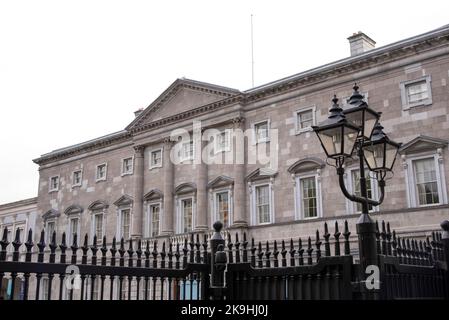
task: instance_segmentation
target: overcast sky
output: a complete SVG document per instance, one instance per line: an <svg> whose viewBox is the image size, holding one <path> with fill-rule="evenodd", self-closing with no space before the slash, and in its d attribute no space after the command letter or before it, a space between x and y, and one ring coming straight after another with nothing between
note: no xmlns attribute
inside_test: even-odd
<svg viewBox="0 0 449 320"><path fill-rule="evenodd" d="M254 34L255 86L259 85L349 56L348 36L360 30L375 40L378 47L449 24L449 1L279 1L128 1L61 1L41 1L0 0L0 203L19 200L37 195L38 179L38 166L31 161L44 153L120 130L133 120L133 111L147 106L177 78L184 77L245 90L251 87L250 17L253 13Z"/></svg>

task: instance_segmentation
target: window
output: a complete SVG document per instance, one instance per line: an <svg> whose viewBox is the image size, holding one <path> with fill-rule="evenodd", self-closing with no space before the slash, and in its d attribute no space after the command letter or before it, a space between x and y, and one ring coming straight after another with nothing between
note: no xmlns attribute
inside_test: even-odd
<svg viewBox="0 0 449 320"><path fill-rule="evenodd" d="M130 209L121 209L120 212L120 232L119 237L121 238L128 239L130 236Z"/></svg>
<svg viewBox="0 0 449 320"><path fill-rule="evenodd" d="M68 243L71 244L73 243L74 235L77 234L79 238L80 237L79 224L79 218L70 218L69 223L69 236Z"/></svg>
<svg viewBox="0 0 449 320"><path fill-rule="evenodd" d="M378 196L377 180L373 178L369 170L366 167L365 172L365 177L367 193L368 198L376 200ZM349 170L351 182L350 183L351 187L351 191L357 196L361 196L360 174L360 170L357 169ZM358 213L362 211L362 204L357 202L351 202L353 207L351 211ZM368 208L369 211L375 211L379 208L374 207L369 203Z"/></svg>
<svg viewBox="0 0 449 320"><path fill-rule="evenodd" d="M121 174L124 175L128 175L133 173L133 158L131 157L122 160L122 170Z"/></svg>
<svg viewBox="0 0 449 320"><path fill-rule="evenodd" d="M270 187L268 184L266 185L255 186L256 200L256 223L258 224L271 223L270 204Z"/></svg>
<svg viewBox="0 0 449 320"><path fill-rule="evenodd" d="M300 132L310 131L312 125L315 125L315 107L310 107L308 108L304 108L300 110L296 111L295 116L296 114L296 133L302 133Z"/></svg>
<svg viewBox="0 0 449 320"><path fill-rule="evenodd" d="M96 170L96 181L102 181L106 180L107 172L107 164L99 164L101 165L97 165Z"/></svg>
<svg viewBox="0 0 449 320"><path fill-rule="evenodd" d="M424 205L439 204L440 202L439 190L438 186L437 175L434 157L413 161L413 166L416 189L417 197L418 201L418 205Z"/></svg>
<svg viewBox="0 0 449 320"><path fill-rule="evenodd" d="M193 230L193 198L185 198L187 199L182 199L180 200L181 212L180 221L181 223L180 228L180 232L183 233L189 232Z"/></svg>
<svg viewBox="0 0 449 320"><path fill-rule="evenodd" d="M185 141L182 145L181 156L181 161L189 160L193 159L194 155L194 144L193 139L192 141L186 142Z"/></svg>
<svg viewBox="0 0 449 320"><path fill-rule="evenodd" d="M149 228L150 226L149 231L150 237L154 237L159 235L160 230L160 215L161 207L160 203L156 203L158 204L150 204L149 207L149 221L150 223Z"/></svg>
<svg viewBox="0 0 449 320"><path fill-rule="evenodd" d="M158 149L150 152L150 169L155 168L162 167L162 149Z"/></svg>
<svg viewBox="0 0 449 320"><path fill-rule="evenodd" d="M56 191L58 191L59 187L59 176L54 176L50 178L50 181L49 192Z"/></svg>
<svg viewBox="0 0 449 320"><path fill-rule="evenodd" d="M103 234L103 213L96 213L98 214L93 214L93 226L92 231L93 229L93 233L92 238L95 234L97 237L97 242L101 243L102 242Z"/></svg>
<svg viewBox="0 0 449 320"><path fill-rule="evenodd" d="M79 186L81 186L82 182L82 171L80 170L76 170L78 171L74 171L72 175L72 187Z"/></svg>
<svg viewBox="0 0 449 320"><path fill-rule="evenodd" d="M222 222L225 228L230 226L230 192L228 191L221 191L215 193L215 218L213 222L217 221L218 220Z"/></svg>
<svg viewBox="0 0 449 320"><path fill-rule="evenodd" d="M253 131L254 129L255 139L254 138L255 143L269 142L269 121L267 120L265 121L264 121L254 124Z"/></svg>
<svg viewBox="0 0 449 320"><path fill-rule="evenodd" d="M223 131L216 136L215 152L220 152L229 151L230 149L230 136L228 132L224 131Z"/></svg>
<svg viewBox="0 0 449 320"><path fill-rule="evenodd" d="M53 233L56 229L55 230L56 225L55 221L48 221L46 224L45 230L46 236L46 244L51 243L51 240Z"/></svg>
<svg viewBox="0 0 449 320"><path fill-rule="evenodd" d="M304 218L310 218L319 216L318 215L317 200L317 190L316 181L315 177L309 177L300 179L301 204L302 212Z"/></svg>
<svg viewBox="0 0 449 320"><path fill-rule="evenodd" d="M407 110L413 107L424 105L428 105L432 104L431 85L431 80L430 75L413 80L400 83L402 104L404 110Z"/></svg>

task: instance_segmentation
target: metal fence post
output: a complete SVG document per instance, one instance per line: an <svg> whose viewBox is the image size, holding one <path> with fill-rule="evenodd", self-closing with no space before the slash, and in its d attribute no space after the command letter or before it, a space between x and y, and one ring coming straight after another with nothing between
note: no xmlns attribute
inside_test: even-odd
<svg viewBox="0 0 449 320"><path fill-rule="evenodd" d="M446 263L446 268L445 285L446 289L444 290L445 294L447 300L449 297L449 221L445 219L440 225L443 230L441 238L441 241L443 245L444 254L444 258Z"/></svg>
<svg viewBox="0 0 449 320"><path fill-rule="evenodd" d="M210 282L210 286L214 300L221 299L223 298L223 292L225 287L224 278L224 273L226 266L227 259L224 250L225 241L222 236L220 232L223 228L223 224L219 221L213 223L214 233L210 240L211 253L210 258L211 273L210 276L211 280Z"/></svg>

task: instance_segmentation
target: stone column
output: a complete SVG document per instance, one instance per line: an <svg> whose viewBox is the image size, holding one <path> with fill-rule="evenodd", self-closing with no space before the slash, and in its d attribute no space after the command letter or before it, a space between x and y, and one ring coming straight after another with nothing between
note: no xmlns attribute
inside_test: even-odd
<svg viewBox="0 0 449 320"><path fill-rule="evenodd" d="M134 187L134 198L132 218L132 229L131 238L138 238L142 237L143 233L143 199L144 177L144 154L145 146L135 146L134 161L133 183Z"/></svg>
<svg viewBox="0 0 449 320"><path fill-rule="evenodd" d="M174 143L169 137L164 140L163 159L163 171L164 181L163 194L164 198L163 202L162 229L161 234L168 236L173 234L174 230L174 214L175 216L174 207L174 199L173 195L174 191L174 163L171 161L170 156L171 149Z"/></svg>
<svg viewBox="0 0 449 320"><path fill-rule="evenodd" d="M244 124L245 118L241 117L233 119L234 136L237 137L233 143L234 153L235 154L233 175L234 181L234 207L233 227L248 227L246 211L246 195L245 172L246 168L245 161L245 143L243 134L245 129Z"/></svg>
<svg viewBox="0 0 449 320"><path fill-rule="evenodd" d="M196 176L197 196L196 219L195 231L206 231L208 228L207 222L208 218L208 196L207 192L208 174L208 167L206 162L202 158L202 152L206 145L206 141L203 141L200 136L197 140L199 141L195 141L196 145L201 147L195 149L195 161L197 168Z"/></svg>

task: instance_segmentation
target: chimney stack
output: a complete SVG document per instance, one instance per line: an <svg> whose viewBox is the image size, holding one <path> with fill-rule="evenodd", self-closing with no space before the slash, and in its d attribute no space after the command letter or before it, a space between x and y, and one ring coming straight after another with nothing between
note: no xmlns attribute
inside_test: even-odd
<svg viewBox="0 0 449 320"><path fill-rule="evenodd" d="M358 33L353 33L353 35L347 38L349 40L350 46L350 50L351 56L354 56L365 52L375 48L375 46L376 42L365 34L363 32L359 31Z"/></svg>
<svg viewBox="0 0 449 320"><path fill-rule="evenodd" d="M136 118L142 113L144 109L142 108L140 108L134 112L134 114Z"/></svg>

